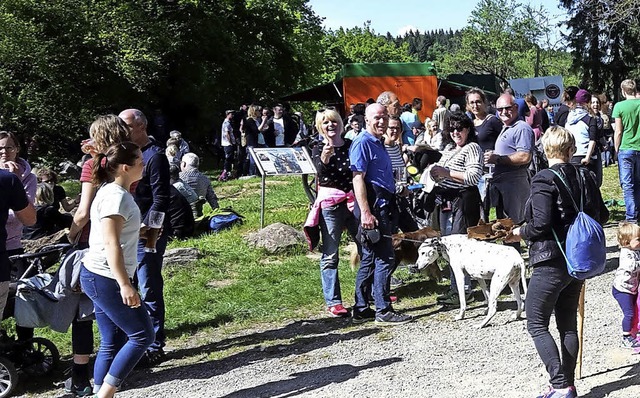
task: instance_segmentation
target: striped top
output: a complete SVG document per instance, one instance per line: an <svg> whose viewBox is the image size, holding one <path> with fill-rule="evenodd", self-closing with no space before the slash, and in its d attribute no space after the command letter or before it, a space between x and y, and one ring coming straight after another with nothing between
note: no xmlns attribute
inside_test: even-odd
<svg viewBox="0 0 640 398"><path fill-rule="evenodd" d="M406 165L404 161L400 147L400 145L395 145L389 146L385 144L385 148L391 160L395 183L407 183L406 169Z"/></svg>
<svg viewBox="0 0 640 398"><path fill-rule="evenodd" d="M464 183L460 183L449 178L446 178L438 183L442 188L459 190L468 187L477 185L483 173L483 168L482 151L477 143L472 142L467 144L461 148L457 148L456 144L449 144L442 153L442 158L437 163L437 165L447 168L452 171L464 172Z"/></svg>

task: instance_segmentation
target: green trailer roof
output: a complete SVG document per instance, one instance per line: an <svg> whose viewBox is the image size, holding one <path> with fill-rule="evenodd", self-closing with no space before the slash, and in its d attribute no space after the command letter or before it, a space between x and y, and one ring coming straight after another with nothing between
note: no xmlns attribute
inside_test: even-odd
<svg viewBox="0 0 640 398"><path fill-rule="evenodd" d="M421 63L415 62L413 63L353 63L343 65L340 77L377 77L400 76L427 76L436 75L436 70L434 66L431 62L425 62Z"/></svg>

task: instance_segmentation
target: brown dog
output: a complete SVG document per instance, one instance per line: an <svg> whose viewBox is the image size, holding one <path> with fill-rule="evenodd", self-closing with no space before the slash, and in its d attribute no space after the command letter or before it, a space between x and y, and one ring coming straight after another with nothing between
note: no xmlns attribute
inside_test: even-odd
<svg viewBox="0 0 640 398"><path fill-rule="evenodd" d="M430 227L426 227L416 231L403 233L399 233L392 235L392 244L395 256L396 266L402 263L407 264L415 264L418 258L418 248L426 239L440 236L440 232ZM427 276L438 281L442 279L441 269L434 263L425 268ZM350 265L352 270L356 270L360 261L360 257L356 249L350 254Z"/></svg>

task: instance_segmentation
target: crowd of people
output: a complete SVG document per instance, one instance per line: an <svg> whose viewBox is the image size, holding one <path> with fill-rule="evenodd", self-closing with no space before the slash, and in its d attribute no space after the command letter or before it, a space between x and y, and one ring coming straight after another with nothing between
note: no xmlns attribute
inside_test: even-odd
<svg viewBox="0 0 640 398"><path fill-rule="evenodd" d="M416 213L407 200L411 194L407 188L416 182L407 170L413 166L423 171L421 181L432 180L436 184L424 202L410 202L430 206L422 223L438 229L442 235L463 234L482 219L487 220L493 207L498 218L511 218L516 226L504 243L521 251L521 239L527 242L532 273L527 298L527 328L549 374L551 387L540 398L576 398L574 378L578 346L577 327L578 300L583 282L569 275L563 251L568 229L579 211L570 204L573 198L583 198L583 211L603 225L610 215L601 197L602 169L618 160L626 210L626 221L619 226L620 266L616 272L613 293L622 310L622 345L640 353L640 345L632 319L638 316L637 300L640 271L638 215L639 174L637 155L640 148L640 100L632 80L625 80L621 87L626 99L610 107L606 98L572 86L565 88L562 106L555 112L546 99L540 102L531 93L517 99L509 88L492 103L482 89L472 88L466 94L465 110L447 108L447 98L438 97L433 115L422 122L416 116L423 103L418 99L402 105L394 92L384 92L369 106L355 105L343 123L337 111L324 109L317 112L315 121L321 142L313 149L313 158L318 174L318 194L304 226L312 247L319 243L317 229L321 242L320 274L328 315L336 317L351 317L353 323L372 321L380 325L397 325L412 321L411 315L394 311L391 286L397 284L392 275L396 267L390 234L417 230ZM349 310L342 300L338 271L339 242L344 228L354 238L361 261L356 277L354 302ZM459 305L455 280L451 275L453 289L436 299L442 304ZM561 351L549 331L549 320L555 310ZM466 301L473 300L471 281L465 280ZM433 153L424 157L425 147Z"/></svg>
<svg viewBox="0 0 640 398"><path fill-rule="evenodd" d="M577 211L567 204L571 197L585 197L584 211L603 224L609 217L601 196L602 168L618 161L626 211L619 231L620 263L612 291L622 310L622 344L640 352L632 320L637 314L638 279L640 274L640 232L637 225L640 202L640 99L633 80L625 80L620 86L626 99L609 108L606 98L572 86L565 88L563 105L556 110L530 93L518 99L508 89L492 103L479 87L468 90L464 109L449 107L447 98L438 96L433 114L422 122L418 116L423 106L420 97L402 105L396 93L385 91L373 102L352 105L346 118L333 108L317 110L312 128L306 126L300 113L291 115L280 103L271 109L253 104L226 112L217 136L225 158L219 181L257 173L250 148L291 146L317 131L318 138L311 155L317 172L317 198L304 225L312 247L321 243L320 275L323 294L329 316L351 318L354 324L372 321L380 325L398 325L413 321L412 316L395 310L392 287L403 283L392 276L397 266L390 236L398 231L410 232L429 224L443 235L460 234L488 217L493 207L498 218L509 217L517 226L506 242L521 251L520 239L527 241L532 274L527 299L527 328L550 376L551 388L542 398L575 397L574 374L577 346L577 304L582 282L568 275L559 242L563 242ZM135 365L155 365L165 359L163 258L168 239L189 237L202 215L205 202L214 210L220 205L209 178L199 170L200 161L180 132L173 130L162 143L148 133L146 116L137 109L126 109L118 115L103 115L94 121L82 146L87 154L80 176L81 194L69 199L51 169L34 170L20 155L20 142L12 132L0 132L0 188L13 193L0 200L0 220L5 226L0 237L0 310L8 294L9 256L24 252L20 239L35 239L69 227L69 240L86 249L80 276L81 287L93 304L101 340L90 385L89 357L93 352L92 320L73 321L73 370L64 387L73 394L112 397ZM340 245L344 228L355 242L361 261L356 277L354 302L350 309L343 303L338 272ZM415 200L417 176L408 166L413 166L435 185L422 202ZM548 329L552 311L560 315L561 354ZM453 274L451 289L437 299L440 304L459 305ZM33 337L33 329L17 327L18 339ZM471 280L464 281L468 302L473 299Z"/></svg>

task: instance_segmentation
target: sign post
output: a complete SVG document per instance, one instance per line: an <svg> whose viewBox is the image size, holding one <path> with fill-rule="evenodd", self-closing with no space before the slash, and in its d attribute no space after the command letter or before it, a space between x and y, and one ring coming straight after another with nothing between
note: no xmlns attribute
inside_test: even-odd
<svg viewBox="0 0 640 398"><path fill-rule="evenodd" d="M271 176L317 174L310 155L305 147L282 147L280 148L249 148L250 155L254 160L262 176L261 189L261 204L260 229L264 228L264 220L266 189L266 177Z"/></svg>

